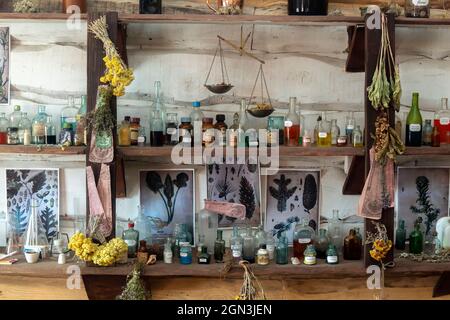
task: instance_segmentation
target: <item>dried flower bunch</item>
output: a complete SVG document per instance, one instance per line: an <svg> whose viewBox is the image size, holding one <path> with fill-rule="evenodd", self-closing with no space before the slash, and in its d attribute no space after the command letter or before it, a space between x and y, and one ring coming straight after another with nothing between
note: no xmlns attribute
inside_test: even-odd
<svg viewBox="0 0 450 320"><path fill-rule="evenodd" d="M13 4L13 8L14 12L21 13L34 13L38 12L38 5L36 0L15 0Z"/></svg>
<svg viewBox="0 0 450 320"><path fill-rule="evenodd" d="M419 254L414 254L403 252L405 253L401 253L400 258L409 259L413 261L421 262L440 263L450 262L450 250L448 249L442 249L432 254L427 254L423 253Z"/></svg>
<svg viewBox="0 0 450 320"><path fill-rule="evenodd" d="M112 113L110 105L110 99L112 96L112 92L111 87L106 85L102 85L98 87L98 96L96 104L96 108L88 114L87 113L86 119L89 127L93 129L97 135L103 136L102 135L106 136L111 135L116 121Z"/></svg>
<svg viewBox="0 0 450 320"><path fill-rule="evenodd" d="M248 261L240 261L239 264L244 270L244 281L240 291L240 294L235 297L235 300L266 300L266 298L263 287L254 274L249 265Z"/></svg>
<svg viewBox="0 0 450 320"><path fill-rule="evenodd" d="M119 300L146 300L151 298L150 292L146 291L145 285L141 277L143 266L141 263L137 263L134 267L132 271L127 277L127 282L125 287L122 292L117 298Z"/></svg>
<svg viewBox="0 0 450 320"><path fill-rule="evenodd" d="M370 251L370 256L375 260L383 264L383 260L391 249L392 247L392 241L388 238L387 231L385 225L378 222L371 221L375 226L376 232L374 233L367 231L366 235L366 239L365 244L372 244L372 248Z"/></svg>
<svg viewBox="0 0 450 320"><path fill-rule="evenodd" d="M375 135L371 134L373 139L375 140L374 149L375 147L375 160L381 163L381 164L385 164L387 158L395 161L397 154L403 154L405 150L405 147L401 139L398 134L389 124L387 112L386 113L383 109L377 117L375 124Z"/></svg>

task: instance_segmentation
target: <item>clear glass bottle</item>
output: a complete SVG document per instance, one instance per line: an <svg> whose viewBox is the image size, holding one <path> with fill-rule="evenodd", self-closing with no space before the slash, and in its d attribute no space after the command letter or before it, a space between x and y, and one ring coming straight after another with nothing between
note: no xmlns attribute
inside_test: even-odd
<svg viewBox="0 0 450 320"><path fill-rule="evenodd" d="M352 142L354 147L359 147L357 148L363 147L363 135L359 125L357 125L355 130L353 132L353 140Z"/></svg>
<svg viewBox="0 0 450 320"><path fill-rule="evenodd" d="M423 139L422 144L425 146L431 146L432 144L432 133L433 129L432 127L431 120L426 119L425 122L423 129Z"/></svg>
<svg viewBox="0 0 450 320"><path fill-rule="evenodd" d="M283 232L278 240L277 246L276 249L276 263L279 264L288 264L288 252L289 248L288 244L288 240L285 234L285 232Z"/></svg>
<svg viewBox="0 0 450 320"><path fill-rule="evenodd" d="M77 117L79 110L80 109L75 106L75 101L73 96L68 96L67 102L67 106L65 107L61 110L61 128L63 128L65 123L70 123L72 126L72 128L76 133Z"/></svg>
<svg viewBox="0 0 450 320"><path fill-rule="evenodd" d="M230 127L228 131L228 145L231 147L237 147L238 143L239 118L239 114L237 113L236 112L233 116L233 123Z"/></svg>
<svg viewBox="0 0 450 320"><path fill-rule="evenodd" d="M198 256L198 264L210 264L210 255L207 251L207 247L203 246L199 255Z"/></svg>
<svg viewBox="0 0 450 320"><path fill-rule="evenodd" d="M315 245L316 250L317 254L317 258L321 259L325 259L326 258L326 254L329 244L329 238L328 238L326 229L319 229L319 235Z"/></svg>
<svg viewBox="0 0 450 320"><path fill-rule="evenodd" d="M266 231L265 233L262 226L259 226L256 232L255 236L256 244L255 243L257 250L262 244L266 244Z"/></svg>
<svg viewBox="0 0 450 320"><path fill-rule="evenodd" d="M258 265L268 265L269 263L269 255L265 244L261 244L259 247L259 248L256 255L256 261Z"/></svg>
<svg viewBox="0 0 450 320"><path fill-rule="evenodd" d="M15 107L14 105L14 112L11 113L9 117L9 127L12 128L17 128L18 130L20 119L21 121L22 115L21 109L20 105L16 105Z"/></svg>
<svg viewBox="0 0 450 320"><path fill-rule="evenodd" d="M352 111L346 119L346 121L345 134L347 135L347 139L348 143L352 143L353 141L353 132L355 128L355 123L356 123L353 112Z"/></svg>
<svg viewBox="0 0 450 320"><path fill-rule="evenodd" d="M82 95L80 99L80 106L77 113L76 118L76 129L74 137L74 145L78 146L82 146L87 145L87 123L86 119L87 107L87 97L86 95Z"/></svg>
<svg viewBox="0 0 450 320"><path fill-rule="evenodd" d="M163 102L162 94L161 89L161 82L159 81L155 81L154 85L155 95L155 99L151 107L150 119L151 121L150 126L150 130L153 131L153 118L157 115L160 119L162 123L162 131L164 137L166 118L166 108L164 103ZM159 129L159 123L158 125L158 131ZM154 112L158 111L156 114Z"/></svg>
<svg viewBox="0 0 450 320"><path fill-rule="evenodd" d="M266 238L265 242L267 251L268 251L270 261L271 260L273 260L275 255L275 251L276 245L274 237L273 237L271 232L266 232Z"/></svg>
<svg viewBox="0 0 450 320"><path fill-rule="evenodd" d="M296 97L290 97L289 104L289 111L285 117L284 124L284 139L285 145L290 146L298 146L300 134L300 118L296 111L296 107L297 101Z"/></svg>
<svg viewBox="0 0 450 320"><path fill-rule="evenodd" d="M318 126L317 136L316 138L317 142L317 146L322 147L327 147L331 146L331 123L326 120L325 116L325 112L323 112L321 118L322 120L319 121Z"/></svg>
<svg viewBox="0 0 450 320"><path fill-rule="evenodd" d="M343 239L342 228L342 222L339 218L339 212L337 209L333 209L332 214L332 218L328 220L328 235L332 244L335 245L339 251L342 246Z"/></svg>
<svg viewBox="0 0 450 320"><path fill-rule="evenodd" d="M306 248L309 244L313 244L315 239L315 232L308 224L307 219L302 219L301 223L296 225L293 236L294 257L295 257L302 261L304 256L304 252Z"/></svg>
<svg viewBox="0 0 450 320"><path fill-rule="evenodd" d="M138 204L137 208L138 214L137 218L135 222L135 230L139 232L140 238L141 240L145 240L148 245L152 244L152 235L151 230L152 226L151 222L149 218L145 216L144 206L139 206Z"/></svg>
<svg viewBox="0 0 450 320"><path fill-rule="evenodd" d="M167 240L164 246L164 250L163 254L164 258L164 263L169 264L173 263L173 258L172 243L171 238L167 238Z"/></svg>
<svg viewBox="0 0 450 320"><path fill-rule="evenodd" d="M7 144L10 145L15 145L19 144L19 140L18 129L17 127L9 127L7 133Z"/></svg>
<svg viewBox="0 0 450 320"><path fill-rule="evenodd" d="M6 114L4 113L0 113L0 144L7 144L7 140L9 123L8 119L6 118Z"/></svg>
<svg viewBox="0 0 450 320"><path fill-rule="evenodd" d="M164 130L165 125L163 115L161 111L157 109L153 111L153 114L151 122L150 133L150 145L153 147L159 147L164 145L165 139L165 133L164 135L165 129Z"/></svg>
<svg viewBox="0 0 450 320"><path fill-rule="evenodd" d="M442 98L441 101L441 107L440 112L436 113L434 121L434 126L438 128L440 136L440 143L443 144L450 144L450 111L448 108L448 98Z"/></svg>
<svg viewBox="0 0 450 320"><path fill-rule="evenodd" d="M139 237L139 232L134 229L134 223L130 221L128 223L128 229L124 231L122 237L125 242L128 246L128 257L133 259L136 255L138 249Z"/></svg>
<svg viewBox="0 0 450 320"><path fill-rule="evenodd" d="M218 215L203 208L198 214L198 231L199 237L203 237L203 241L204 245L208 248L210 254L213 254L214 246L216 238L218 226Z"/></svg>
<svg viewBox="0 0 450 320"><path fill-rule="evenodd" d="M147 139L147 137L145 127L141 126L139 130L138 142L138 146L140 147L144 147L146 143Z"/></svg>
<svg viewBox="0 0 450 320"><path fill-rule="evenodd" d="M337 125L337 119L332 119L331 122L331 145L336 146L337 144L338 137L340 136L340 129Z"/></svg>
<svg viewBox="0 0 450 320"><path fill-rule="evenodd" d="M315 265L317 262L316 256L317 254L314 245L310 244L309 244L304 251L304 256L303 263L306 265Z"/></svg>
<svg viewBox="0 0 450 320"><path fill-rule="evenodd" d="M243 235L243 259L249 262L250 263L254 263L255 261L255 249L256 247L255 242L256 242L252 232L251 227L247 227L245 235Z"/></svg>
<svg viewBox="0 0 450 320"><path fill-rule="evenodd" d="M246 109L246 101L245 99L241 99L240 111L239 115L239 119L238 140L238 147L244 147L249 146L249 139L247 135L247 131L248 121Z"/></svg>
<svg viewBox="0 0 450 320"><path fill-rule="evenodd" d="M405 3L405 17L422 18L429 18L430 16L430 4L429 0L406 0Z"/></svg>
<svg viewBox="0 0 450 320"><path fill-rule="evenodd" d="M239 231L237 226L233 226L233 232L232 236L230 240L230 245L232 256L234 260L239 261L242 259L243 241L242 237L239 235Z"/></svg>
<svg viewBox="0 0 450 320"><path fill-rule="evenodd" d="M203 146L209 147L213 145L214 143L215 136L215 132L213 122L213 118L209 117L204 117L202 123L202 142Z"/></svg>
<svg viewBox="0 0 450 320"><path fill-rule="evenodd" d="M55 126L53 122L53 117L50 115L48 115L45 127L45 143L49 145L56 145L57 143L57 139L56 130Z"/></svg>
<svg viewBox="0 0 450 320"><path fill-rule="evenodd" d="M31 143L32 129L32 125L31 121L28 117L26 112L24 112L23 114L22 112L22 117L19 123L19 140L20 144L26 145L30 145Z"/></svg>
<svg viewBox="0 0 450 320"><path fill-rule="evenodd" d="M131 139L130 122L130 118L129 116L125 116L119 128L118 141L119 146L123 147L132 145L131 144Z"/></svg>
<svg viewBox="0 0 450 320"><path fill-rule="evenodd" d="M192 264L192 248L190 244L187 244L185 243L180 246L180 260L179 258L180 264L186 265L191 264Z"/></svg>
<svg viewBox="0 0 450 320"><path fill-rule="evenodd" d="M215 262L220 263L224 261L225 247L225 242L222 237L223 235L223 231L221 230L217 230L217 237L214 244L214 256Z"/></svg>
<svg viewBox="0 0 450 320"><path fill-rule="evenodd" d="M356 235L356 231L353 229L351 229L348 236L344 239L343 256L345 260L359 260L361 259L362 251L362 242L360 238Z"/></svg>
<svg viewBox="0 0 450 320"><path fill-rule="evenodd" d="M166 133L165 138L165 144L168 145L175 145L179 143L178 130L178 117L176 113L167 113Z"/></svg>
<svg viewBox="0 0 450 320"><path fill-rule="evenodd" d="M406 121L406 139L405 146L421 146L422 142L422 127L423 123L421 114L419 108L419 93L413 91L412 101L412 105Z"/></svg>
<svg viewBox="0 0 450 320"><path fill-rule="evenodd" d="M47 120L47 114L45 111L45 106L39 104L38 108L38 112L34 118L33 117L32 126L32 140L33 144L45 144L45 128Z"/></svg>
<svg viewBox="0 0 450 320"><path fill-rule="evenodd" d="M330 243L327 250L326 255L326 260L327 264L338 264L339 260L339 255L337 250L334 244Z"/></svg>
<svg viewBox="0 0 450 320"><path fill-rule="evenodd" d="M196 121L202 122L204 115L200 108L201 107L201 103L198 101L194 101L192 104L192 110L190 114L190 117L193 124Z"/></svg>

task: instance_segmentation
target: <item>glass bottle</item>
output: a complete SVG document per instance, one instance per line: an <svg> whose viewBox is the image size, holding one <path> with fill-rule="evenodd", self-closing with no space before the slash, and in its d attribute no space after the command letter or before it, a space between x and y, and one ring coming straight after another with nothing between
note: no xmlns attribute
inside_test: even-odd
<svg viewBox="0 0 450 320"><path fill-rule="evenodd" d="M73 143L73 133L72 124L68 123L64 123L64 127L61 130L59 138L59 144L63 145L64 146L71 146ZM46 137L46 142L47 140L47 135ZM47 127L46 130L47 132ZM50 128L49 131L50 133Z"/></svg>
<svg viewBox="0 0 450 320"><path fill-rule="evenodd" d="M198 214L198 232L199 236L203 237L203 241L204 245L208 248L210 254L212 254L214 249L216 238L218 226L218 216L216 213L209 211L203 208Z"/></svg>
<svg viewBox="0 0 450 320"><path fill-rule="evenodd" d="M167 113L166 133L165 138L165 144L168 145L174 145L178 144L179 140L178 133L178 117L176 113Z"/></svg>
<svg viewBox="0 0 450 320"><path fill-rule="evenodd" d="M165 137L165 133L164 135L165 129L164 130L165 125L164 120L162 112L158 109L157 109L153 111L153 114L150 129L150 142L151 146L155 147L159 147L164 145Z"/></svg>
<svg viewBox="0 0 450 320"><path fill-rule="evenodd" d="M305 147L309 147L313 143L313 139L311 134L309 130L305 129L304 132L304 134L302 138L302 146Z"/></svg>
<svg viewBox="0 0 450 320"><path fill-rule="evenodd" d="M76 129L74 137L74 143L76 146L80 146L87 145L87 124L86 120L87 106L87 97L86 95L82 95L80 101L80 107L78 110L76 117Z"/></svg>
<svg viewBox="0 0 450 320"><path fill-rule="evenodd" d="M217 230L217 239L215 240L214 247L214 256L215 262L223 262L225 251L225 242L222 237L223 233L223 231L221 230Z"/></svg>
<svg viewBox="0 0 450 320"><path fill-rule="evenodd" d="M249 146L249 140L246 131L247 131L248 121L246 109L246 101L245 99L241 99L240 111L239 118L238 141L238 147L244 147Z"/></svg>
<svg viewBox="0 0 450 320"><path fill-rule="evenodd" d="M214 131L213 118L209 117L204 117L202 121L202 145L208 147L213 145L215 136Z"/></svg>
<svg viewBox="0 0 450 320"><path fill-rule="evenodd" d="M32 126L31 122L28 117L26 112L24 112L23 114L22 112L22 117L19 123L19 138L20 144L26 145L30 145L31 143L31 139L32 133L31 135L32 130Z"/></svg>
<svg viewBox="0 0 450 320"><path fill-rule="evenodd" d="M313 244L315 239L315 232L308 224L307 219L302 219L301 224L297 224L294 230L293 241L294 253L294 257L295 257L302 261L304 256L304 252L306 248L309 244Z"/></svg>
<svg viewBox="0 0 450 320"><path fill-rule="evenodd" d="M208 248L204 246L201 248L201 252L198 257L198 264L210 264L210 254L208 254L207 249Z"/></svg>
<svg viewBox="0 0 450 320"><path fill-rule="evenodd" d="M130 118L129 116L125 116L119 128L118 142L119 146L123 146L122 147L131 145L131 141L130 122Z"/></svg>
<svg viewBox="0 0 450 320"><path fill-rule="evenodd" d="M405 3L405 17L422 18L429 18L430 16L430 4L429 0L406 0Z"/></svg>
<svg viewBox="0 0 450 320"><path fill-rule="evenodd" d="M267 144L268 146L272 146L283 145L285 141L284 135L285 129L285 121L283 116L269 116L268 119L268 124L267 128L268 128Z"/></svg>
<svg viewBox="0 0 450 320"><path fill-rule="evenodd" d="M258 250L256 256L258 266L259 265L268 265L269 263L269 255L265 244L261 244Z"/></svg>
<svg viewBox="0 0 450 320"><path fill-rule="evenodd" d="M288 244L288 240L285 234L285 232L284 231L278 240L278 241L276 249L276 263L279 264L288 264L288 251L289 247Z"/></svg>
<svg viewBox="0 0 450 320"><path fill-rule="evenodd" d="M337 142L340 135L340 129L337 125L337 121L336 119L332 119L331 122L331 145L336 146L338 142Z"/></svg>
<svg viewBox="0 0 450 320"><path fill-rule="evenodd" d="M304 259L303 261L305 265L315 265L317 262L316 256L317 254L314 245L310 244L306 247L306 248L304 252Z"/></svg>
<svg viewBox="0 0 450 320"><path fill-rule="evenodd" d="M251 227L247 227L245 235L243 237L243 259L249 262L250 263L254 263L255 261L255 247L256 249L255 243L255 239L252 232Z"/></svg>
<svg viewBox="0 0 450 320"><path fill-rule="evenodd" d="M330 239L330 241L339 251L342 246L342 222L339 218L339 211L335 208L332 212L332 217L328 222L328 235Z"/></svg>
<svg viewBox="0 0 450 320"><path fill-rule="evenodd" d="M146 133L145 127L141 126L139 130L138 142L138 146L143 147L145 146L147 138Z"/></svg>
<svg viewBox="0 0 450 320"><path fill-rule="evenodd" d="M259 226L256 232L255 236L256 244L255 242L256 248L257 250L262 244L266 244L266 234L264 231L262 226Z"/></svg>
<svg viewBox="0 0 450 320"><path fill-rule="evenodd" d="M335 245L334 245L330 243L327 250L326 255L326 260L327 264L338 264L339 260L339 257L337 249L336 249Z"/></svg>
<svg viewBox="0 0 450 320"><path fill-rule="evenodd" d="M395 242L395 249L400 250L405 250L406 246L405 241L406 243L406 237L405 222L404 220L400 220L396 231Z"/></svg>
<svg viewBox="0 0 450 320"><path fill-rule="evenodd" d="M162 125L158 123L158 131L160 128L160 126L162 126L161 130L163 134L165 132L166 116L166 108L164 103L163 102L161 90L161 82L159 81L155 81L154 85L155 91L155 99L151 107L151 114L150 112L151 117L150 130L153 131L153 119L156 115L158 118L162 123Z"/></svg>
<svg viewBox="0 0 450 320"><path fill-rule="evenodd" d="M238 139L239 119L239 114L237 113L236 112L233 116L233 123L230 127L228 131L228 145L231 147L237 147L238 143Z"/></svg>
<svg viewBox="0 0 450 320"><path fill-rule="evenodd" d="M151 230L152 226L151 222L149 218L145 216L144 210L144 206L137 206L138 213L137 220L136 218L135 225L135 230L139 232L140 238L140 239L145 240L147 244L151 244L152 243L152 239Z"/></svg>
<svg viewBox="0 0 450 320"><path fill-rule="evenodd" d="M196 121L202 122L204 115L200 108L201 107L201 103L198 101L196 101L192 103L192 110L190 114L191 121L194 123Z"/></svg>
<svg viewBox="0 0 450 320"><path fill-rule="evenodd" d="M57 140L56 129L54 125L52 116L50 115L48 115L45 127L45 134L46 144L51 145L55 145L57 144Z"/></svg>
<svg viewBox="0 0 450 320"><path fill-rule="evenodd" d="M345 134L347 135L347 139L348 143L352 143L353 139L353 132L355 128L355 123L356 123L353 112L352 111L346 119L346 121Z"/></svg>
<svg viewBox="0 0 450 320"><path fill-rule="evenodd" d="M331 124L325 118L325 114L323 111L321 118L322 119L318 124L318 128L316 140L317 140L317 146L322 147L327 147L331 146Z"/></svg>
<svg viewBox="0 0 450 320"><path fill-rule="evenodd" d="M328 13L328 1L324 0L309 1L307 0L287 0L288 8L288 15L319 15L326 16Z"/></svg>
<svg viewBox="0 0 450 320"><path fill-rule="evenodd" d="M433 127L432 136L432 147L440 147L441 136L439 130L437 126L435 126Z"/></svg>
<svg viewBox="0 0 450 320"><path fill-rule="evenodd" d="M298 144L299 146L303 146L303 138L305 135L305 117L302 115L301 110L298 111L300 124L299 140Z"/></svg>
<svg viewBox="0 0 450 320"><path fill-rule="evenodd" d="M353 146L354 147L360 148L358 147L363 147L363 135L359 125L357 125L355 130L354 130L352 135L353 137L353 142L352 140Z"/></svg>
<svg viewBox="0 0 450 320"><path fill-rule="evenodd" d="M315 245L316 250L317 254L317 258L321 259L325 259L326 258L326 254L329 244L329 240L326 233L327 232L326 229L319 229L319 235Z"/></svg>
<svg viewBox="0 0 450 320"><path fill-rule="evenodd" d="M442 98L441 101L441 108L439 112L435 114L434 125L434 126L438 128L440 135L440 143L443 144L450 144L450 111L448 108L448 99L446 98Z"/></svg>
<svg viewBox="0 0 450 320"><path fill-rule="evenodd" d="M192 248L190 244L187 244L185 243L180 246L180 264L187 265L192 263Z"/></svg>
<svg viewBox="0 0 450 320"><path fill-rule="evenodd" d="M137 254L137 261L144 264L148 261L149 254L147 249L147 245L145 240L140 240L139 243L139 248Z"/></svg>
<svg viewBox="0 0 450 320"><path fill-rule="evenodd" d="M10 145L17 145L19 144L19 140L18 129L17 127L9 127L7 130L7 144Z"/></svg>
<svg viewBox="0 0 450 320"><path fill-rule="evenodd" d="M11 113L9 117L9 127L12 128L17 128L18 130L20 119L21 121L22 115L21 109L20 105L16 105L15 107L14 105L14 112Z"/></svg>
<svg viewBox="0 0 450 320"><path fill-rule="evenodd" d="M285 145L290 146L298 146L300 133L300 119L295 109L296 109L297 100L296 97L290 97L289 106L289 111L285 118L284 123L284 133Z"/></svg>
<svg viewBox="0 0 450 320"><path fill-rule="evenodd" d="M33 117L32 126L32 140L33 144L45 144L45 128L47 120L47 114L45 111L45 106L39 104L38 108L38 112L34 118Z"/></svg>
<svg viewBox="0 0 450 320"><path fill-rule="evenodd" d="M128 229L124 231L122 237L125 242L128 246L128 257L133 259L136 255L138 249L139 233L138 231L134 230L134 223L130 221L128 223Z"/></svg>
<svg viewBox="0 0 450 320"><path fill-rule="evenodd" d="M349 234L344 240L343 255L344 259L347 260L359 260L361 259L362 249L362 243L360 238L356 235L356 231L354 229L350 229Z"/></svg>
<svg viewBox="0 0 450 320"><path fill-rule="evenodd" d="M233 232L232 236L230 240L230 245L232 256L234 260L239 261L242 259L243 241L242 237L239 235L239 231L237 226L233 226Z"/></svg>
<svg viewBox="0 0 450 320"><path fill-rule="evenodd" d="M202 250L203 247L206 247L205 242L205 236L201 234L199 234L198 237L199 238L197 244L197 254L200 254Z"/></svg>
<svg viewBox="0 0 450 320"><path fill-rule="evenodd" d="M138 140L140 128L140 118L133 118L131 119L130 128L130 144L136 146L138 145Z"/></svg>
<svg viewBox="0 0 450 320"><path fill-rule="evenodd" d="M194 142L192 134L193 134L193 127L191 123L191 118L189 117L182 117L181 119L181 123L179 127L179 143L181 143L186 146L193 146L193 142Z"/></svg>
<svg viewBox="0 0 450 320"><path fill-rule="evenodd" d="M68 96L68 100L67 98L68 103L66 107L64 107L61 111L61 128L63 128L65 123L68 123L72 125L72 129L76 132L77 115L80 109L75 106L75 101L73 96Z"/></svg>
<svg viewBox="0 0 450 320"><path fill-rule="evenodd" d="M422 117L419 108L419 93L414 92L412 98L412 105L406 121L406 137L405 146L421 146L422 140Z"/></svg>
<svg viewBox="0 0 450 320"><path fill-rule="evenodd" d="M420 223L416 222L414 228L409 237L409 252L413 254L421 254L423 251L424 239L422 231L420 229Z"/></svg>
<svg viewBox="0 0 450 320"><path fill-rule="evenodd" d="M269 260L273 260L274 259L275 251L275 240L271 232L266 232L266 238L265 242L267 251L268 251L269 256Z"/></svg>
<svg viewBox="0 0 450 320"><path fill-rule="evenodd" d="M432 144L432 133L433 129L431 124L431 120L427 120L429 119L425 120L425 124L423 128L423 145L426 146L431 146Z"/></svg>
<svg viewBox="0 0 450 320"><path fill-rule="evenodd" d="M164 246L164 250L163 254L164 258L164 263L169 264L173 263L173 258L172 243L171 238L168 238Z"/></svg>
<svg viewBox="0 0 450 320"><path fill-rule="evenodd" d="M219 146L226 146L226 142L227 132L228 127L225 121L226 118L224 114L217 114L216 117L216 123L214 124L214 128L219 131L221 135L218 135L217 131L216 134L219 136L214 139L217 140L218 140Z"/></svg>

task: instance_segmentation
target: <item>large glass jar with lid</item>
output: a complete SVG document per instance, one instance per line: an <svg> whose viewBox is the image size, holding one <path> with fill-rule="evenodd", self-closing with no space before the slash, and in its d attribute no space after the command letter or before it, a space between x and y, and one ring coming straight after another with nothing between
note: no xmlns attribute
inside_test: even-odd
<svg viewBox="0 0 450 320"><path fill-rule="evenodd" d="M77 115L80 109L75 106L75 100L73 96L68 96L67 102L67 106L65 107L61 110L61 128L63 128L65 123L69 123L71 124L74 131L76 130L77 120Z"/></svg>
<svg viewBox="0 0 450 320"><path fill-rule="evenodd" d="M39 104L38 108L38 112L34 118L33 117L32 126L32 140L33 144L44 144L46 143L45 138L45 131L47 120L48 115L45 111L45 106Z"/></svg>
<svg viewBox="0 0 450 320"><path fill-rule="evenodd" d="M218 215L215 213L205 209L202 209L198 214L198 232L199 238L203 238L203 244L207 247L209 255L214 253L214 247L217 233L218 225Z"/></svg>
<svg viewBox="0 0 450 320"><path fill-rule="evenodd" d="M405 17L422 18L429 18L430 16L430 1L428 0L406 0L405 3Z"/></svg>
<svg viewBox="0 0 450 320"><path fill-rule="evenodd" d="M309 244L314 244L315 236L315 231L308 224L308 219L302 219L301 223L296 225L294 232L293 238L294 256L302 261L304 257L304 252Z"/></svg>
<svg viewBox="0 0 450 320"><path fill-rule="evenodd" d="M19 130L19 143L25 145L29 145L31 144L32 130L32 125L31 121L28 117L27 113L25 111L23 114L22 112L22 117L18 124Z"/></svg>

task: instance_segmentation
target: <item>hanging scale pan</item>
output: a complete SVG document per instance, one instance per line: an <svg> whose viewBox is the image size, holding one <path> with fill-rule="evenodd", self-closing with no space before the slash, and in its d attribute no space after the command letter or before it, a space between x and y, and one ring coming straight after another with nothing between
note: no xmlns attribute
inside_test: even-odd
<svg viewBox="0 0 450 320"><path fill-rule="evenodd" d="M274 111L269 94L263 68L261 63L250 98L248 103L247 112L253 116L259 118L263 118L271 115ZM261 87L261 103L256 103L252 105L253 94L258 83L258 79ZM267 94L267 101L265 101L264 94L264 88Z"/></svg>
<svg viewBox="0 0 450 320"><path fill-rule="evenodd" d="M229 91L234 87L229 83L228 73L226 68L225 61L223 56L223 52L220 37L218 41L218 46L216 50L204 85L209 91L215 94L223 94ZM222 82L215 84L207 84L218 53L219 53L221 68Z"/></svg>

